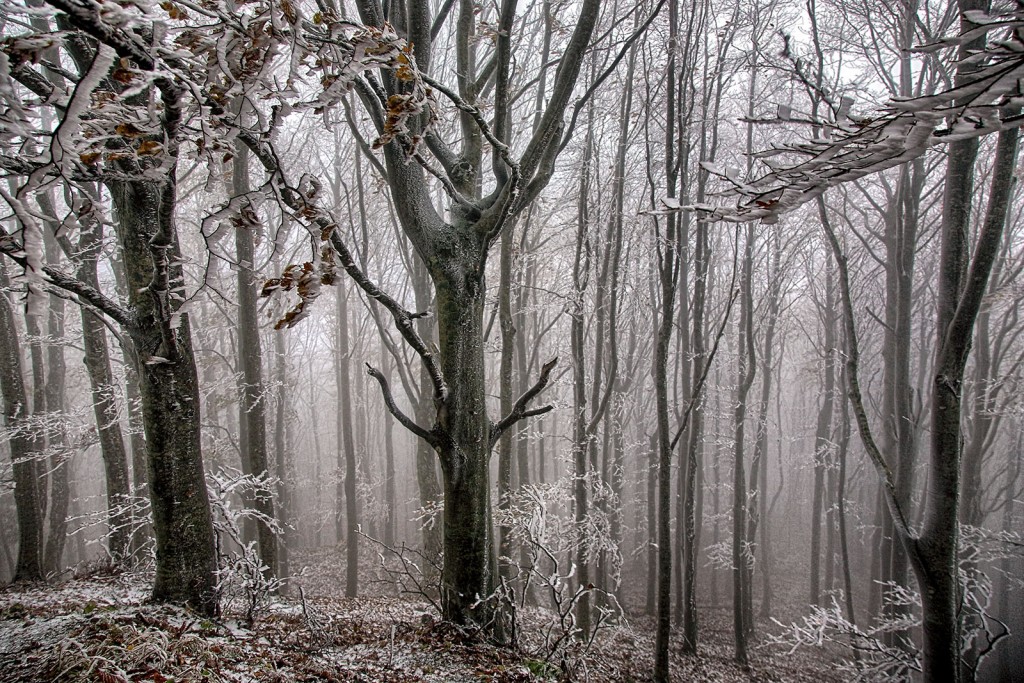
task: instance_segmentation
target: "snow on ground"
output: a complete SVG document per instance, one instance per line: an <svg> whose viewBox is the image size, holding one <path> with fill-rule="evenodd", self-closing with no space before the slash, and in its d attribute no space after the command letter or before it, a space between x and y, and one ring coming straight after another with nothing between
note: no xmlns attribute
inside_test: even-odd
<svg viewBox="0 0 1024 683"><path fill-rule="evenodd" d="M73 579L58 585L13 586L0 591L0 682L57 682L247 683L251 682L358 681L370 683L523 683L537 681L572 680L618 682L649 681L653 663L653 621L641 618L603 630L589 652L571 659L572 669L558 661L543 662L541 627L550 621L550 613L535 609L523 611L521 627L523 634L520 650L495 647L470 637L435 618L429 604L394 595L349 599L307 592L311 586L342 585L307 574L305 598L285 597L266 607L250 625L230 607L220 619L204 619L184 609L146 602L151 575L127 574ZM732 641L724 611L709 611L704 615L701 657L684 657L673 643L673 678L682 681L765 681L823 683L839 680L818 654L785 655L762 648L753 651L750 671L743 671L732 662Z"/></svg>

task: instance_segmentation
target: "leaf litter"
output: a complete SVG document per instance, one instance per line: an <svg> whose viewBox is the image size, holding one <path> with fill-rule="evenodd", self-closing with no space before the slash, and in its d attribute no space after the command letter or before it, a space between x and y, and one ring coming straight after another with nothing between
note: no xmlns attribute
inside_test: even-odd
<svg viewBox="0 0 1024 683"><path fill-rule="evenodd" d="M180 607L153 604L147 601L152 574L132 573L75 578L57 585L15 585L0 591L0 680L13 682L188 683L310 682L425 683L520 683L571 680L624 683L652 680L654 621L646 616L602 630L592 648L569 667L540 659L534 651L546 616L543 609L528 608L520 613L521 644L518 650L491 645L439 620L428 603L400 595L379 584L363 583L379 595L348 599L331 592L341 585L316 571L334 564L312 553L297 583L304 586L303 595L277 597L251 624L229 609L218 619L206 619ZM672 639L672 680L721 682L744 681L815 682L840 681L823 650L802 651L789 655L783 649L755 648L747 671L732 662L732 638L727 611L707 609L702 612L702 642L698 658L681 655L681 640Z"/></svg>

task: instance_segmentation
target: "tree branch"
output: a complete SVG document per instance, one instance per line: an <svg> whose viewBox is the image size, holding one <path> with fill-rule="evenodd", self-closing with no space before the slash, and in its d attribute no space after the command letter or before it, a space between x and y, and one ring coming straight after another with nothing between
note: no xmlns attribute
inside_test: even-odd
<svg viewBox="0 0 1024 683"><path fill-rule="evenodd" d="M449 390L436 356L428 347L416 331L413 322L416 318L425 317L429 313L412 313L408 311L371 281L355 263L351 253L347 248L334 225L324 226L324 228L331 228L330 243L337 253L342 266L353 280L372 298L382 304L392 314L397 328L403 337L420 357L431 377L435 392L435 402L442 403L447 400Z"/></svg>
<svg viewBox="0 0 1024 683"><path fill-rule="evenodd" d="M279 163L271 148L264 146L257 136L249 132L240 130L239 138L254 154L267 172L278 177L282 185L289 189L280 196L291 210L311 219L327 238L337 255L344 270L368 296L382 304L390 312L401 335L420 357L432 379L436 402L444 402L447 398L449 390L437 358L416 331L412 321L429 314L409 312L397 301L374 284L359 267L340 235L336 224L325 211L310 203L303 194L288 187Z"/></svg>
<svg viewBox="0 0 1024 683"><path fill-rule="evenodd" d="M436 434L422 427L402 412L395 402L388 381L381 372L366 362L367 373L379 383L386 406L390 413L408 430L426 441L432 446L436 447L439 443Z"/></svg>
<svg viewBox="0 0 1024 683"><path fill-rule="evenodd" d="M550 380L550 375L558 361L558 356L543 364L538 381L519 397L508 414L491 428L490 441L490 448L494 446L506 430L520 420L530 417L546 413L553 409L552 404L534 409L528 410L527 406L539 393L545 389Z"/></svg>
<svg viewBox="0 0 1024 683"><path fill-rule="evenodd" d="M48 282L55 286L76 296L87 305L106 315L130 332L135 328L135 318L130 312L94 288L60 270L48 265L43 265L42 272ZM28 260L23 249L12 236L0 227L0 252L23 268L28 267Z"/></svg>

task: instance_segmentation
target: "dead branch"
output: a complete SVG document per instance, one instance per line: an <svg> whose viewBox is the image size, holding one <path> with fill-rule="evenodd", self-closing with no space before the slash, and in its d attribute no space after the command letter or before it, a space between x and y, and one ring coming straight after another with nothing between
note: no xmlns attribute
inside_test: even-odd
<svg viewBox="0 0 1024 683"><path fill-rule="evenodd" d="M518 398L508 415L492 426L490 438L490 447L494 446L506 430L520 420L546 413L553 409L552 404L529 410L527 408L528 404L548 385L551 373L558 361L558 356L543 364L538 381Z"/></svg>
<svg viewBox="0 0 1024 683"><path fill-rule="evenodd" d="M394 400L388 381L381 372L366 362L367 373L379 382L386 406L391 414L408 430L427 441L432 446L437 446L439 442L436 434L420 426L412 419L403 413Z"/></svg>

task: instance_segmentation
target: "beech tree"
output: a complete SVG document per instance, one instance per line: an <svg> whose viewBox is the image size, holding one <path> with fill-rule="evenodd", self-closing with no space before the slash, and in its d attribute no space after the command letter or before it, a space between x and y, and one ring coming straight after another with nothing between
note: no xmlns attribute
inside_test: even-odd
<svg viewBox="0 0 1024 683"><path fill-rule="evenodd" d="M396 305L391 312L430 370L434 392L435 422L429 427L418 425L399 411L391 398L387 402L397 419L436 449L442 466L445 509L443 549L442 603L446 617L457 623L488 622L493 605L479 600L491 594L494 585L488 467L491 450L501 434L521 418L547 410L528 408L529 402L544 388L554 364L546 365L538 381L516 401L510 413L493 423L488 416L483 348L484 270L490 248L512 217L520 213L549 181L562 141L563 120L599 13L600 2L585 0L555 75L545 114L517 159L512 152L510 84L517 3L503 2L497 19L494 51L483 64L474 38L480 20L472 2L458 2L456 25L455 90L428 76L424 81L458 106L461 145L455 148L436 131L425 130L426 119L413 120L411 135L421 136L440 167L436 172L450 200L447 220L432 200L427 164L408 163L408 148L397 138L383 146L387 181L402 227L425 264L434 286L439 345L436 355L413 334L412 316ZM428 74L442 65L432 63L435 18L424 3L398 4L386 15L381 4L367 0L358 3L360 18L365 25L381 27L388 18L409 38L418 68ZM370 83L357 82L356 91L381 134L385 133L388 114ZM494 74L493 126L480 114L481 92ZM408 88L390 73L383 73L381 86L386 97L401 96ZM494 187L484 194L484 143L491 145L490 182ZM388 391L386 380L377 372L383 390Z"/></svg>

